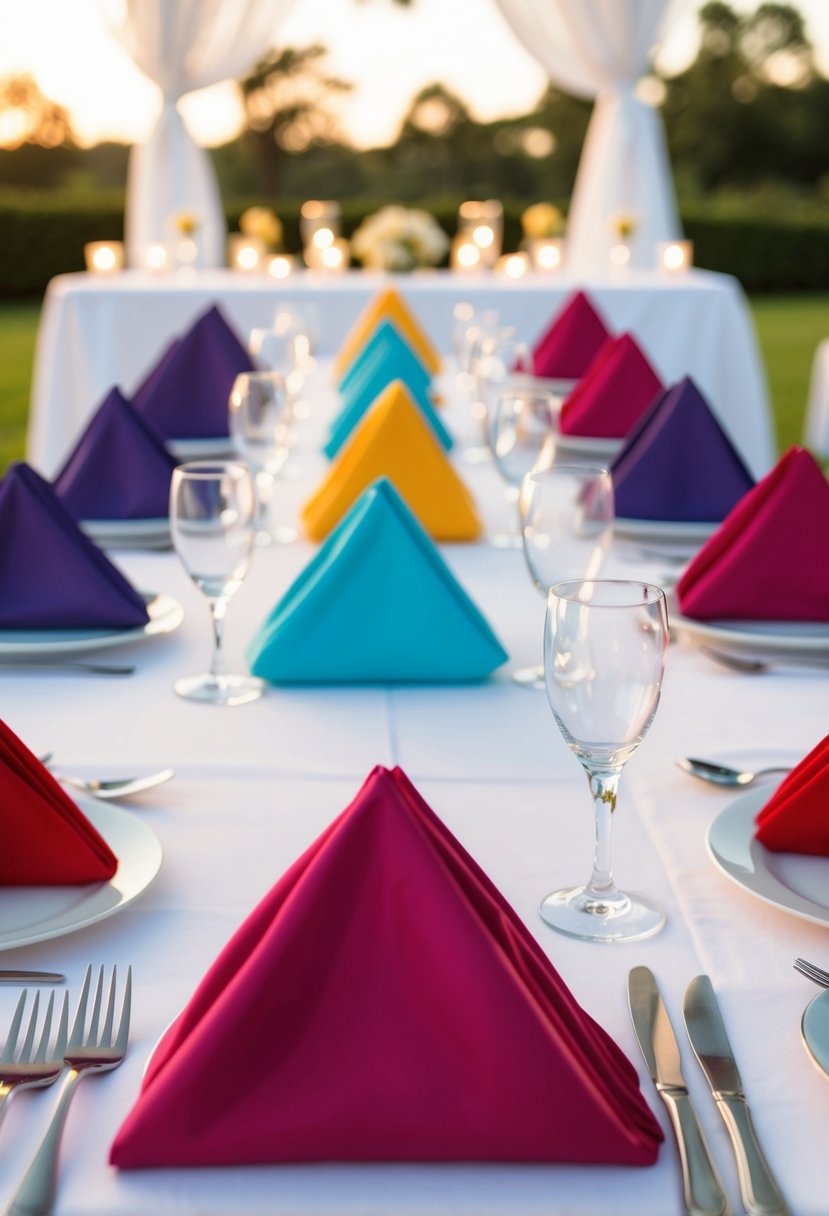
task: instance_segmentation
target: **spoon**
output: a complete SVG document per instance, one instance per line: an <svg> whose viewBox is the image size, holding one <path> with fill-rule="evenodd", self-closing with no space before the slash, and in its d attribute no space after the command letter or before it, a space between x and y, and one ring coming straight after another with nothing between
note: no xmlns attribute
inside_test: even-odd
<svg viewBox="0 0 829 1216"><path fill-rule="evenodd" d="M124 778L105 780L85 779L67 775L51 769L52 752L40 755L39 759L52 773L59 782L103 800L111 800L133 796L154 788L172 779L175 775L174 769L167 769L140 777Z"/></svg>
<svg viewBox="0 0 829 1216"><path fill-rule="evenodd" d="M738 787L747 786L767 775L791 772L791 766L772 766L754 771L737 769L732 767L701 759L684 757L676 760L677 766L690 775L713 784L726 787Z"/></svg>

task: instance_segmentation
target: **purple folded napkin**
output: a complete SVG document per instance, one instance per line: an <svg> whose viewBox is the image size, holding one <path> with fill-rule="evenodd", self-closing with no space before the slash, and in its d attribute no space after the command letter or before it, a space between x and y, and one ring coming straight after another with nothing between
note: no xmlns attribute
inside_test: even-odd
<svg viewBox="0 0 829 1216"><path fill-rule="evenodd" d="M53 488L72 516L79 520L119 520L167 518L169 509L170 480L176 463L158 435L116 388L112 388L93 416L76 446L53 483Z"/></svg>
<svg viewBox="0 0 829 1216"><path fill-rule="evenodd" d="M78 526L57 497L50 485L25 463L12 464L0 484L0 629L65 629L136 628L148 623L148 614L143 598Z"/></svg>
<svg viewBox="0 0 829 1216"><path fill-rule="evenodd" d="M165 439L223 438L228 436L228 396L237 373L253 370L254 365L244 346L228 324L218 307L214 305L196 321L187 333L165 351L157 367L151 371L133 399L134 405Z"/></svg>
<svg viewBox="0 0 829 1216"><path fill-rule="evenodd" d="M754 479L692 379L686 378L660 393L626 438L624 445L611 465L616 513L619 518L691 522L719 522L754 485Z"/></svg>

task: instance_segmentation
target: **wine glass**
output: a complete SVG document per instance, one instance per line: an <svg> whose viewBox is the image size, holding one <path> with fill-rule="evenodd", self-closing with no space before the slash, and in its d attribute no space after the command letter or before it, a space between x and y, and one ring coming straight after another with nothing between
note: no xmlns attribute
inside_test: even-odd
<svg viewBox="0 0 829 1216"><path fill-rule="evenodd" d="M566 579L593 579L598 576L612 538L614 518L613 480L607 469L599 466L558 464L534 469L522 478L518 500L524 556L531 579L546 601L551 585ZM544 690L544 665L516 669L511 678L522 686Z"/></svg>
<svg viewBox="0 0 829 1216"><path fill-rule="evenodd" d="M481 423L484 445L482 449L467 450L467 458L475 462L491 459L491 452L487 442L489 419L499 395L507 391L531 388L532 360L529 346L519 338L515 329L510 327L493 332L482 332L474 342L471 357L471 373L475 382L473 413Z"/></svg>
<svg viewBox="0 0 829 1216"><path fill-rule="evenodd" d="M521 547L522 541L513 504L517 503L522 479L537 463L546 440L555 427L557 399L551 392L531 389L510 389L498 394L487 421L487 441L497 469L506 484L506 497L516 524L510 532L495 534L491 539L491 544L501 548Z"/></svg>
<svg viewBox="0 0 829 1216"><path fill-rule="evenodd" d="M277 371L241 372L235 379L229 398L229 429L238 453L250 466L253 472L257 496L256 539L257 544L290 543L296 539L296 529L287 526L272 528L270 518L274 482L287 457L290 439L291 415L289 396L284 377Z"/></svg>
<svg viewBox="0 0 829 1216"><path fill-rule="evenodd" d="M587 885L556 891L544 898L539 912L546 923L561 933L581 939L608 942L637 940L654 934L664 925L664 914L641 897L618 890L611 873L611 831L622 767L643 741L658 706L668 640L668 619L664 591L653 585L631 580L576 580L556 584L549 590L545 634L545 677L549 703L559 729L586 772L594 805L596 837L592 875Z"/></svg>
<svg viewBox="0 0 829 1216"><path fill-rule="evenodd" d="M224 618L230 599L242 583L249 565L253 547L256 494L250 470L242 463L223 461L197 461L181 465L173 471L170 496L170 520L173 545L190 577L206 597L212 617L214 636L213 656L209 672L179 679L174 686L176 693L184 698L224 705L238 705L260 697L264 689L263 681L251 676L226 673L222 647Z"/></svg>

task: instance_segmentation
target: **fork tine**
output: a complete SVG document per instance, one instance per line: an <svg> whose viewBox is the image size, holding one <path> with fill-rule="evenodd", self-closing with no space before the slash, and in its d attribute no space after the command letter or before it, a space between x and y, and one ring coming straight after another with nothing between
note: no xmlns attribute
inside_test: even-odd
<svg viewBox="0 0 829 1216"><path fill-rule="evenodd" d="M126 1052L128 1040L131 1010L132 969L130 965L128 968L121 1017L114 1048L122 1054Z"/></svg>
<svg viewBox="0 0 829 1216"><path fill-rule="evenodd" d="M46 1060L50 1037L54 1003L54 992L50 992L40 1041L34 1062L43 1064Z"/></svg>
<svg viewBox="0 0 829 1216"><path fill-rule="evenodd" d="M30 1015L25 1038L20 1052L19 1059L19 1063L26 1063L30 1062L32 1049L34 1042L36 1030L37 1017L39 1009L39 992L36 992Z"/></svg>
<svg viewBox="0 0 829 1216"><path fill-rule="evenodd" d="M68 1045L68 1049L75 1050L81 1048L86 1014L86 1009L91 979L92 965L88 965L85 974Z"/></svg>
<svg viewBox="0 0 829 1216"><path fill-rule="evenodd" d="M113 966L108 999L104 1026L101 1037L100 1042L102 1046L112 1046L112 1033L114 1018L114 1013L117 975L117 968Z"/></svg>
<svg viewBox="0 0 829 1216"><path fill-rule="evenodd" d="M28 989L24 989L21 993L14 1013L6 1042L0 1059L0 1063L11 1063L15 1050L24 1008L28 993Z"/></svg>
<svg viewBox="0 0 829 1216"><path fill-rule="evenodd" d="M65 1055L67 1049L68 1037L68 1015L69 995L66 990L64 993L54 1051L54 1058L59 1059Z"/></svg>
<svg viewBox="0 0 829 1216"><path fill-rule="evenodd" d="M104 965L100 966L93 1002L93 1006L88 1035L84 1043L85 1046L96 1045L98 1042L98 1030L101 1007L104 979Z"/></svg>

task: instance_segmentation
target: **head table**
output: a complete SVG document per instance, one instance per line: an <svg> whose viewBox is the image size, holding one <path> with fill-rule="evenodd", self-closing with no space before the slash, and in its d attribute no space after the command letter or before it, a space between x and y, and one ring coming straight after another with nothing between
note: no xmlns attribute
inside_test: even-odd
<svg viewBox="0 0 829 1216"><path fill-rule="evenodd" d="M662 701L649 735L624 774L615 837L615 869L620 885L646 893L667 911L667 928L645 943L614 946L588 945L556 935L539 920L538 903L550 889L588 878L592 849L592 818L584 776L559 735L543 694L511 684L508 669L538 661L544 608L524 569L522 554L481 543L442 547L449 565L495 628L511 657L498 676L480 685L271 688L261 701L231 710L183 702L171 690L175 677L204 668L209 652L209 620L204 602L171 553L116 553L137 587L173 594L186 610L178 633L106 655L138 666L129 679L0 670L0 712L36 752L51 750L64 770L100 777L174 766L177 779L127 806L160 837L165 859L157 879L136 903L85 931L3 954L3 965L62 970L76 992L86 962L134 966L135 987L130 1049L122 1067L81 1087L64 1133L57 1211L63 1216L227 1216L380 1216L468 1213L508 1216L666 1216L680 1211L678 1156L669 1137L654 1168L455 1165L340 1165L118 1173L106 1164L110 1142L136 1097L149 1054L228 938L274 882L351 799L374 764L400 765L521 916L584 1008L612 1035L639 1070L645 1096L667 1134L666 1119L637 1048L626 1008L628 969L642 963L654 970L678 1034L690 1089L735 1211L740 1210L735 1168L725 1133L683 1033L680 1002L686 985L697 973L709 973L721 1002L763 1145L795 1214L821 1216L827 1211L829 1160L824 1150L829 1087L809 1061L800 1040L799 1017L816 990L791 969L796 954L829 964L828 929L759 902L721 876L706 854L705 828L734 796L689 779L673 763L680 754L753 762L797 761L827 730L827 674L795 669L761 676L733 674L681 644L669 650ZM302 542L256 550L250 572L227 613L228 656L237 668L251 633L314 552ZM306 388L312 412L298 437L291 476L278 484L274 516L288 522L325 468L316 443L335 400L324 361ZM7 1200L42 1129L54 1096L48 1090L17 1096L1 1128L0 1201ZM456 457L491 530L506 523L504 490L490 464L471 465ZM663 573L614 541L606 573L659 579ZM457 435L470 434L469 410L456 398L448 417ZM0 987L0 1026L8 1025L16 992Z"/></svg>
<svg viewBox="0 0 829 1216"><path fill-rule="evenodd" d="M464 300L481 309L496 309L503 324L515 326L521 338L533 343L568 296L582 287L597 304L612 332L631 330L665 384L691 373L757 477L766 472L773 461L774 443L764 375L746 301L735 278L696 269L679 276L634 270L610 276L533 275L516 282L491 274L430 271L400 277L355 271L334 275L305 271L278 283L264 275L227 271L209 271L160 276L134 270L112 275L67 274L52 280L46 295L37 349L27 457L45 475L54 477L84 423L113 384L131 394L171 338L216 301L244 339L253 328L271 325L278 304L316 304L320 322L319 353L330 356L339 348L360 308L384 286L394 282L431 339L440 346L448 346L454 304Z"/></svg>

